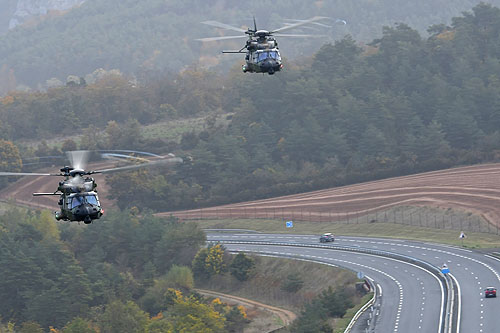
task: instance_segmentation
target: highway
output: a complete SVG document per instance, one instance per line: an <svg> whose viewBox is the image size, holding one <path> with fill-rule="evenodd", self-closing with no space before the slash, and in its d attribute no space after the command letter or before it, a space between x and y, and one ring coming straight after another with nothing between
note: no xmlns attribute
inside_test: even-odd
<svg viewBox="0 0 500 333"><path fill-rule="evenodd" d="M423 269L401 262L369 255L321 249L266 245L227 245L229 250L252 251L261 251L267 253L285 253L305 259L316 260L329 263L356 271L361 271L377 282L382 291L382 302L375 332L438 332L442 292L438 280ZM497 314L500 307L499 301L495 298L484 299L484 289L489 286L500 287L500 260L480 252L450 246L402 240L339 236L333 244L337 245L379 250L402 254L428 262L440 268L445 263L458 284L459 296L459 323L453 332L497 332L500 325L500 318ZM319 244L319 235L262 234L258 233L208 233L207 241L246 241L279 242L294 244Z"/></svg>

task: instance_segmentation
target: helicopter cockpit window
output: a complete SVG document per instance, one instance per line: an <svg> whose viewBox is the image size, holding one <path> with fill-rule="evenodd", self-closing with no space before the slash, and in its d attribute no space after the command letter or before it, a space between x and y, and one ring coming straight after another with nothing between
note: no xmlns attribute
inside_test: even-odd
<svg viewBox="0 0 500 333"><path fill-rule="evenodd" d="M94 195L87 195L86 198L87 203L94 205L99 205L97 199L98 198Z"/></svg>
<svg viewBox="0 0 500 333"><path fill-rule="evenodd" d="M267 59L268 55L268 52L261 52L258 54L258 58L257 61L259 61L259 62L264 60Z"/></svg>
<svg viewBox="0 0 500 333"><path fill-rule="evenodd" d="M71 208L73 208L77 207L81 205L85 202L85 200L83 196L76 196L71 199Z"/></svg>
<svg viewBox="0 0 500 333"><path fill-rule="evenodd" d="M84 196L75 196L71 199L70 204L70 208L74 208L86 203L94 205L99 205L97 198L95 195L86 195Z"/></svg>
<svg viewBox="0 0 500 333"><path fill-rule="evenodd" d="M278 53L275 51L271 51L267 53L269 53L269 58L275 59L278 60Z"/></svg>
<svg viewBox="0 0 500 333"><path fill-rule="evenodd" d="M272 59L279 60L279 56L277 51L265 51L267 52L262 52L258 53L258 57L257 60L258 62L263 61L267 59Z"/></svg>

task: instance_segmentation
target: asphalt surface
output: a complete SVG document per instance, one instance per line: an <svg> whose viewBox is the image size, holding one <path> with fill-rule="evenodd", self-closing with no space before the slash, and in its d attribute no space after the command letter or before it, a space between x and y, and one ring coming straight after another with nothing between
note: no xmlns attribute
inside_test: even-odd
<svg viewBox="0 0 500 333"><path fill-rule="evenodd" d="M229 250L252 251L260 251L269 254L285 253L305 259L321 261L363 273L374 280L382 292L380 308L375 308L376 332L438 332L442 295L440 283L435 277L422 269L413 265L390 259L356 253L321 249L263 245L226 245ZM499 332L500 322L499 310L500 302L497 298L484 299L484 289L489 286L500 287L500 260L486 254L456 247L412 241L341 236L335 238L335 245L351 246L393 252L426 261L438 267L446 265L457 282L460 291L459 324L455 332ZM208 241L224 240L282 242L306 244L319 244L319 235L303 235L247 233L211 233L206 236Z"/></svg>

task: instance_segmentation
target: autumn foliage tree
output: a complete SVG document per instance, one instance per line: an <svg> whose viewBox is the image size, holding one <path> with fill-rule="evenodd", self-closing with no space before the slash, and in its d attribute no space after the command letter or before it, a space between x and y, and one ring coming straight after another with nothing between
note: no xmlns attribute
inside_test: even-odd
<svg viewBox="0 0 500 333"><path fill-rule="evenodd" d="M164 322L164 328L170 327L172 332L214 333L225 332L225 317L220 313L215 310L213 304L205 304L193 296L186 297L179 291L171 289L170 295L172 304L165 313L156 320L153 320L150 326L154 332L158 332L157 328Z"/></svg>
<svg viewBox="0 0 500 333"><path fill-rule="evenodd" d="M223 274L226 270L227 266L225 260L225 249L222 244L218 243L216 244L211 244L206 248L199 250L194 259L192 265L195 278L200 279L209 278L215 275L219 274Z"/></svg>

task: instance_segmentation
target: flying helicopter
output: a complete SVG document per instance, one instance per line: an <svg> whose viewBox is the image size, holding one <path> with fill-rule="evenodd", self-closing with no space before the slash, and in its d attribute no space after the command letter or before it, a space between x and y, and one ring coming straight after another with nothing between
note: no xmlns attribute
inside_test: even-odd
<svg viewBox="0 0 500 333"><path fill-rule="evenodd" d="M269 31L267 30L258 30L255 18L253 20L254 25L253 30L249 28L246 30L223 23L215 21L204 21L203 24L244 33L246 35L238 36L228 36L201 38L196 40L204 42L245 38L248 38L245 45L239 50L221 51L225 54L232 53L246 53L245 59L245 63L242 67L242 72L261 73L267 73L271 75L281 70L283 66L277 41L275 37L314 38L321 37L325 37L324 35L302 34L277 34L280 32L325 19L328 17L315 16L309 19L287 24L280 28Z"/></svg>
<svg viewBox="0 0 500 333"><path fill-rule="evenodd" d="M59 173L4 172L0 172L0 176L52 176L65 177L59 183L56 191L52 193L33 193L33 196L59 196L58 204L60 208L55 214L55 220L84 222L85 224L89 224L94 220L98 219L102 216L104 211L100 203L97 192L97 184L94 178L89 177L94 174L106 174L115 172L126 171L157 165L170 165L183 162L182 159L172 154L170 154L165 157L149 153L143 153L157 159L154 160L115 153L105 153L100 155L104 158L118 160L130 159L143 162L142 164L137 164L98 170L84 171L90 151L72 151L67 153L71 166L65 166L61 168Z"/></svg>

